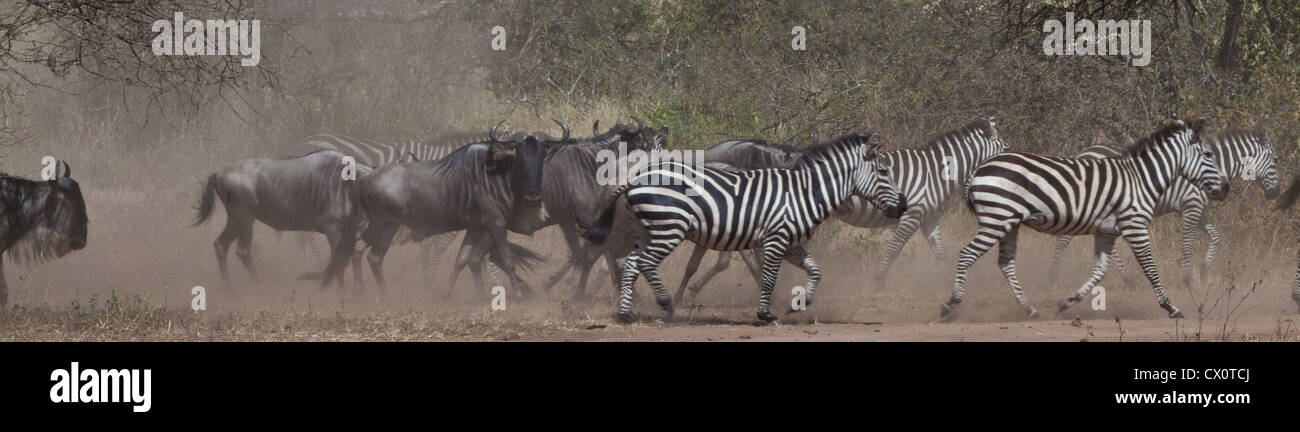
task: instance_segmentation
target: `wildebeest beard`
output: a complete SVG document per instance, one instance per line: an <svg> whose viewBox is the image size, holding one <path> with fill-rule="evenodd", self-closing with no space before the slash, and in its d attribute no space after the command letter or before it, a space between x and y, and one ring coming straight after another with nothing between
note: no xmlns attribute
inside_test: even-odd
<svg viewBox="0 0 1300 432"><path fill-rule="evenodd" d="M61 257L75 250L81 249L85 244L87 218L81 193L75 181L65 178L54 181L36 181L0 175L0 192L4 201L3 215L6 228L1 245L7 245L6 251L14 262L37 264ZM63 199L56 199L55 194L60 194Z"/></svg>

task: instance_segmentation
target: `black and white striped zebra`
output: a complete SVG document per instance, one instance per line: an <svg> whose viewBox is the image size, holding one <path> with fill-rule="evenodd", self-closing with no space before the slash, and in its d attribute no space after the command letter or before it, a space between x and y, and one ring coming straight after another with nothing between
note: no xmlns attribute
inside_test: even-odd
<svg viewBox="0 0 1300 432"><path fill-rule="evenodd" d="M853 194L863 195L875 204L900 215L906 208L893 187L888 168L878 156L879 135L858 135L844 137L809 149L791 169L729 170L693 166L677 162L661 162L650 165L637 173L615 193L613 199L593 226L582 227L583 236L597 245L608 235L620 197L626 193L626 202L635 219L647 229L649 239L627 255L619 284L620 294L618 317L625 322L633 318L631 307L634 281L643 273L653 289L657 302L671 319L673 312L672 299L659 277L657 267L683 240L692 240L697 246L715 250L734 251L762 248L762 289L757 309L758 319L769 323L777 318L770 311L771 298L782 259L805 269L809 278L803 304L810 304L821 275L821 269L802 246L813 234L816 228Z"/></svg>
<svg viewBox="0 0 1300 432"><path fill-rule="evenodd" d="M1044 233L1071 235L1091 234L1095 236L1096 266L1090 279L1059 305L1061 311L1082 300L1104 274L1110 252L1117 237L1122 236L1132 248L1153 288L1159 304L1175 319L1183 316L1165 293L1152 257L1148 230L1157 201L1179 175L1184 176L1217 200L1227 193L1227 186L1216 166L1213 152L1199 135L1205 120L1197 120L1189 125L1179 120L1167 124L1151 135L1136 143L1124 158L1080 159L1011 152L995 156L977 168L966 189L966 200L980 222L977 235L960 253L951 297L941 308L941 318L946 316L962 301L968 268L994 245L999 244L998 264L1018 301L1032 319L1037 312L1017 280L1014 261L1019 229L1022 224Z"/></svg>
<svg viewBox="0 0 1300 432"><path fill-rule="evenodd" d="M1279 192L1277 157L1273 146L1265 133L1236 130L1230 130L1206 135L1205 140L1214 153L1217 166L1226 179L1238 178L1256 183L1264 190L1266 199L1276 198ZM1192 272L1192 254L1197 242L1197 230L1205 230L1210 241L1205 257L1199 264L1199 274L1205 275L1207 266L1213 261L1222 237L1211 222L1207 213L1210 199L1205 193L1183 177L1177 177L1156 203L1153 217L1174 212L1181 213L1181 253L1179 263L1182 270L1182 278L1185 285L1191 286ZM1121 157L1125 154L1123 149L1107 146L1092 146L1076 157L1093 159ZM1049 269L1049 279L1056 280L1063 252L1071 240L1071 236L1058 236L1056 245ZM1127 276L1127 267L1112 253L1111 258L1122 275Z"/></svg>
<svg viewBox="0 0 1300 432"><path fill-rule="evenodd" d="M488 133L476 132L453 132L440 135L427 141L382 142L329 133L310 136L291 149L289 153L294 155L310 153L321 150L333 150L352 157L359 163L375 168L413 160L426 161L435 161L468 144L490 142ZM420 258L426 283L433 283L433 274L442 255L452 244L458 236L458 232L449 232L432 236L430 241L426 242ZM502 285L500 269L488 261L487 266L489 274L495 285ZM403 228L398 236L398 243L412 241L409 231ZM466 250L470 245L464 245L461 252L470 253ZM358 248L365 248L364 243L358 241Z"/></svg>
<svg viewBox="0 0 1300 432"><path fill-rule="evenodd" d="M992 156L1009 148L999 135L992 119L980 119L955 130L949 131L930 141L923 148L885 151L880 153L888 162L895 187L907 203L909 209L899 218L889 218L882 210L855 197L838 209L836 215L841 221L854 226L870 228L897 225L885 255L875 271L876 289L882 288L890 265L916 230L920 227L940 263L948 262L937 222L954 195L959 196L975 167ZM724 162L752 168L758 166L783 166L800 154L798 148L750 140L725 142L714 147L724 149L741 145L760 148L764 150L739 153L749 160L722 159ZM724 254L713 268L689 287L692 300L709 280L726 268L729 255ZM690 277L698 266L703 249L691 256L683 282L676 293L680 300ZM747 264L753 261L746 252L741 252ZM714 162L720 159L712 156L708 161Z"/></svg>
<svg viewBox="0 0 1300 432"><path fill-rule="evenodd" d="M894 235L874 273L877 289L882 288L890 267L912 235L920 228L939 262L946 263L948 258L937 223L954 195L960 197L968 180L977 166L992 157L1007 150L1008 146L998 133L992 119L981 119L939 136L920 149L904 149L882 152L882 156L888 161L895 185L908 204L908 210L899 218L891 218L878 208L855 200L838 211L837 216L842 222L858 227L871 228L895 225Z"/></svg>

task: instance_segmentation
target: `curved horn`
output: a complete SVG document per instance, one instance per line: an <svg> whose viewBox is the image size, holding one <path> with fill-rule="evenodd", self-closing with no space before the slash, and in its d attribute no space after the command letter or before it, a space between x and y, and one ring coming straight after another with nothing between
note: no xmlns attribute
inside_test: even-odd
<svg viewBox="0 0 1300 432"><path fill-rule="evenodd" d="M562 128L563 132L563 136L558 140L546 140L549 142L565 142L569 140L570 134L570 128L565 124L557 120L553 119L553 121Z"/></svg>
<svg viewBox="0 0 1300 432"><path fill-rule="evenodd" d="M61 176L64 178L70 178L71 174L71 171L70 164L65 161L63 161L64 169L64 174Z"/></svg>
<svg viewBox="0 0 1300 432"><path fill-rule="evenodd" d="M504 123L504 119L492 126L489 132L489 136L490 140L494 143L503 144L503 142L496 136L496 132L499 126Z"/></svg>
<svg viewBox="0 0 1300 432"><path fill-rule="evenodd" d="M602 134L600 134L598 125L600 120L596 120L593 124L593 136L599 136Z"/></svg>
<svg viewBox="0 0 1300 432"><path fill-rule="evenodd" d="M642 131L643 127L643 123L639 118L635 116L631 116L632 119L637 122L637 127L635 131L630 131L630 133L634 134L639 133Z"/></svg>

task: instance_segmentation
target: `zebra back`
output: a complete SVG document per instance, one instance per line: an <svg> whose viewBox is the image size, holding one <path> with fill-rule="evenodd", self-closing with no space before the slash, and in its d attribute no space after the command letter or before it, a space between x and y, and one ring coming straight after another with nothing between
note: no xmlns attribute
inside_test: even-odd
<svg viewBox="0 0 1300 432"><path fill-rule="evenodd" d="M490 140L487 134L479 132L454 132L438 136L430 140L386 143L333 134L320 134L309 137L295 147L291 154L303 154L324 149L337 151L354 158L359 162L374 167L378 167L412 160L431 161L441 159L457 149L466 145Z"/></svg>

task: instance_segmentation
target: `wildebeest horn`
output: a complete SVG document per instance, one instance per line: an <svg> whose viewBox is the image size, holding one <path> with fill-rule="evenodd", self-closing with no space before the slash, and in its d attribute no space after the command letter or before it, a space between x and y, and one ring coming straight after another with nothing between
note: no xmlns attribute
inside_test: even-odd
<svg viewBox="0 0 1300 432"><path fill-rule="evenodd" d="M596 120L593 124L593 136L598 136L600 135L599 128L598 123L599 125L599 120Z"/></svg>
<svg viewBox="0 0 1300 432"><path fill-rule="evenodd" d="M553 121L562 128L563 135L560 139L556 140L552 140L548 139L547 142L565 142L569 140L570 134L570 128L565 124L557 120L553 119Z"/></svg>
<svg viewBox="0 0 1300 432"><path fill-rule="evenodd" d="M64 169L64 174L61 176L64 178L70 178L71 174L71 170L69 162L63 161Z"/></svg>
<svg viewBox="0 0 1300 432"><path fill-rule="evenodd" d="M643 123L639 118L635 116L631 116L632 119L637 122L637 127L635 131L631 131L629 132L633 134L640 133L643 128Z"/></svg>
<svg viewBox="0 0 1300 432"><path fill-rule="evenodd" d="M489 132L489 137L493 143L506 144L496 137L496 132L499 126L504 123L505 120L502 120L493 126L492 126Z"/></svg>

